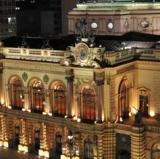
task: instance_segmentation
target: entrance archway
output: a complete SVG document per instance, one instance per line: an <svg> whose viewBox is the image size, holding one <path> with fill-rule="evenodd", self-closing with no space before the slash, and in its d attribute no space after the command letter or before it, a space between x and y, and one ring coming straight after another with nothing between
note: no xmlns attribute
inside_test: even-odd
<svg viewBox="0 0 160 159"><path fill-rule="evenodd" d="M60 159L60 157L62 153L62 138L61 134L57 133L56 132L55 140L55 144L54 153L54 157L52 158Z"/></svg>
<svg viewBox="0 0 160 159"><path fill-rule="evenodd" d="M160 142L156 143L152 146L151 151L151 159L159 159L160 155Z"/></svg>
<svg viewBox="0 0 160 159"><path fill-rule="evenodd" d="M15 126L15 130L14 139L14 148L18 149L19 141L20 127L19 126Z"/></svg>
<svg viewBox="0 0 160 159"><path fill-rule="evenodd" d="M37 152L40 148L40 129L38 128L36 128L34 132L34 147Z"/></svg>
<svg viewBox="0 0 160 159"><path fill-rule="evenodd" d="M90 139L88 139L84 141L84 159L93 159L94 157L93 146L94 146L92 142L91 143Z"/></svg>

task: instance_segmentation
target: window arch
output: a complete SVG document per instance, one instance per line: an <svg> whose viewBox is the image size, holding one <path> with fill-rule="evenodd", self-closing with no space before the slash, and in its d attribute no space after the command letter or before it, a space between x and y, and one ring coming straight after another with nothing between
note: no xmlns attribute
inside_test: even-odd
<svg viewBox="0 0 160 159"><path fill-rule="evenodd" d="M57 82L53 84L51 88L51 101L52 111L54 115L63 116L66 114L66 93L65 95L66 90L64 84L60 82Z"/></svg>
<svg viewBox="0 0 160 159"><path fill-rule="evenodd" d="M81 96L82 100L81 111L81 116L84 121L95 121L96 119L96 99L95 90L93 88L89 88L85 87L82 91Z"/></svg>
<svg viewBox="0 0 160 159"><path fill-rule="evenodd" d="M36 113L42 113L44 109L44 105L45 99L44 90L42 82L38 80L34 80L30 87L31 106L31 110Z"/></svg>
<svg viewBox="0 0 160 159"><path fill-rule="evenodd" d="M40 128L35 128L34 131L34 148L37 152L40 148Z"/></svg>
<svg viewBox="0 0 160 159"><path fill-rule="evenodd" d="M149 90L146 88L139 88L139 109L141 110L142 114L144 117L148 117L149 115L148 110L149 112L148 108L149 110Z"/></svg>
<svg viewBox="0 0 160 159"><path fill-rule="evenodd" d="M95 146L93 142L89 139L86 139L84 142L84 157L82 158L87 159L95 159L93 158L97 157L95 153L97 152L94 152Z"/></svg>
<svg viewBox="0 0 160 159"><path fill-rule="evenodd" d="M128 119L129 117L129 99L128 101L129 97L129 92L127 87L126 84L125 80L122 80L119 86L119 91L118 106L119 110L118 114L119 112L119 117L122 117L124 119Z"/></svg>
<svg viewBox="0 0 160 159"><path fill-rule="evenodd" d="M22 82L19 77L15 77L11 78L11 79L9 83L9 89L10 99L10 103L13 109L16 109L21 110L23 108L24 104L24 91Z"/></svg>
<svg viewBox="0 0 160 159"><path fill-rule="evenodd" d="M160 155L160 142L156 142L158 143L153 144L151 148L151 158L154 159L158 159Z"/></svg>

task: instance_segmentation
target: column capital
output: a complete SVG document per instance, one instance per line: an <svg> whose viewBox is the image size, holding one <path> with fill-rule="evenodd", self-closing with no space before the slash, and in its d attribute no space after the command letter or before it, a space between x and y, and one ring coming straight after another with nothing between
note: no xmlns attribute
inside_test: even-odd
<svg viewBox="0 0 160 159"><path fill-rule="evenodd" d="M74 74L73 69L66 69L65 72L66 76L65 77L67 80L68 81L72 82L74 79Z"/></svg>
<svg viewBox="0 0 160 159"><path fill-rule="evenodd" d="M104 85L105 76L105 72L103 71L99 72L101 71L96 71L98 72L94 72L94 80L95 82L98 86L103 85Z"/></svg>

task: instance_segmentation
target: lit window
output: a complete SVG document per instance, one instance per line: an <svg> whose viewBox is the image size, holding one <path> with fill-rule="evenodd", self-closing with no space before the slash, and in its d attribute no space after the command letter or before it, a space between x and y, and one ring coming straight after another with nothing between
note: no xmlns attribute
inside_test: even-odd
<svg viewBox="0 0 160 159"><path fill-rule="evenodd" d="M58 82L51 88L52 91L51 96L51 100L52 110L54 115L63 116L66 114L66 101L65 88L63 84Z"/></svg>
<svg viewBox="0 0 160 159"><path fill-rule="evenodd" d="M16 109L21 110L23 108L24 104L24 93L22 81L17 77L13 77L10 82L9 88L10 96L10 103L13 109Z"/></svg>
<svg viewBox="0 0 160 159"><path fill-rule="evenodd" d="M42 85L41 81L35 80L31 87L31 93L30 91L31 95L30 93L31 99L31 107L33 112L38 113L42 113L44 108L44 104L45 100L44 93L43 85Z"/></svg>
<svg viewBox="0 0 160 159"><path fill-rule="evenodd" d="M119 94L118 103L119 117L123 118L121 119L125 119L129 118L129 92L126 86L125 80L122 80L119 86Z"/></svg>
<svg viewBox="0 0 160 159"><path fill-rule="evenodd" d="M88 122L97 120L96 119L96 101L95 90L91 88L84 88L82 92L81 98L82 98L81 114L82 120Z"/></svg>
<svg viewBox="0 0 160 159"><path fill-rule="evenodd" d="M139 93L139 108L142 112L142 114L144 117L148 117L149 113L148 111L149 109L149 94L148 90L144 88L140 88Z"/></svg>

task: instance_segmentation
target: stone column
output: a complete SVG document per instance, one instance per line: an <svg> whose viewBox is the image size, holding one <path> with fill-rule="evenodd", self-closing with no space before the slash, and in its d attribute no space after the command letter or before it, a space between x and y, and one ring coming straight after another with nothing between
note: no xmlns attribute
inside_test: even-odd
<svg viewBox="0 0 160 159"><path fill-rule="evenodd" d="M80 138L79 142L80 140L79 145L79 153L80 159L83 159L84 157L84 138L86 137L81 134L80 137Z"/></svg>
<svg viewBox="0 0 160 159"><path fill-rule="evenodd" d="M115 159L116 153L116 138L114 128L115 130L114 125L114 124L110 122L108 122L106 126L106 128L107 126L106 131L103 135L103 155L104 159Z"/></svg>
<svg viewBox="0 0 160 159"><path fill-rule="evenodd" d="M50 104L50 97L49 99L50 94L50 90L46 90L45 93L45 99L44 108L44 112L48 113L52 113L51 107Z"/></svg>
<svg viewBox="0 0 160 159"><path fill-rule="evenodd" d="M97 158L99 159L103 159L103 136L102 135L98 135L97 142L97 156L98 154Z"/></svg>
<svg viewBox="0 0 160 159"><path fill-rule="evenodd" d="M1 128L0 141L0 145L6 147L7 149L9 145L8 141L8 137L7 124L7 119L4 115L0 115L0 122Z"/></svg>
<svg viewBox="0 0 160 159"><path fill-rule="evenodd" d="M21 119L20 123L21 121L20 127L21 125L20 138L20 142L18 146L18 150L22 152L28 152L28 139L27 141L28 137L27 135L28 135L27 125L27 121L23 119Z"/></svg>
<svg viewBox="0 0 160 159"><path fill-rule="evenodd" d="M6 75L7 73L5 69L4 68L3 72L1 84L1 92L3 92L1 95L1 104L4 106L8 107L9 103L8 96L9 95L8 92L9 84L7 83L8 79L6 79Z"/></svg>
<svg viewBox="0 0 160 159"><path fill-rule="evenodd" d="M32 122L28 120L27 124L27 128L28 132L27 130L28 140L28 144L29 152L31 148L33 143L33 126Z"/></svg>
<svg viewBox="0 0 160 159"><path fill-rule="evenodd" d="M4 106L8 107L11 106L11 98L10 93L11 89L11 85L7 84L8 85L4 85L3 88L4 104L3 102Z"/></svg>
<svg viewBox="0 0 160 159"><path fill-rule="evenodd" d="M104 78L104 72L94 72L94 80L96 84L96 89L97 87L96 92L97 96L96 109L97 107L96 116L96 121L98 122L102 122L102 113L104 113L103 102L104 104L103 98L103 94Z"/></svg>
<svg viewBox="0 0 160 159"><path fill-rule="evenodd" d="M13 145L14 131L15 128L14 125L15 127L14 123L14 119L10 117L7 117L7 123L8 137L8 141L9 147L12 147Z"/></svg>
<svg viewBox="0 0 160 159"><path fill-rule="evenodd" d="M131 159L145 159L145 150L144 135L144 126L140 125L141 126L134 126L132 127L131 140Z"/></svg>
<svg viewBox="0 0 160 159"><path fill-rule="evenodd" d="M66 69L66 77L65 77L67 81L67 85L66 96L66 113L67 117L71 117L72 115L73 100L73 79L74 81L73 69Z"/></svg>
<svg viewBox="0 0 160 159"><path fill-rule="evenodd" d="M2 97L3 91L2 90L3 87L2 86L3 86L2 79L3 78L3 63L0 63L0 104L2 104L1 102L4 102L4 98L3 101L2 100L3 97ZM4 103L3 104L4 104Z"/></svg>
<svg viewBox="0 0 160 159"><path fill-rule="evenodd" d="M24 87L24 109L26 110L30 109L29 106L29 91L27 87Z"/></svg>
<svg viewBox="0 0 160 159"><path fill-rule="evenodd" d="M49 147L47 141L47 125L43 123L42 124L41 126L42 132L40 140L40 144L39 155L40 156L48 158L50 157L49 151Z"/></svg>

